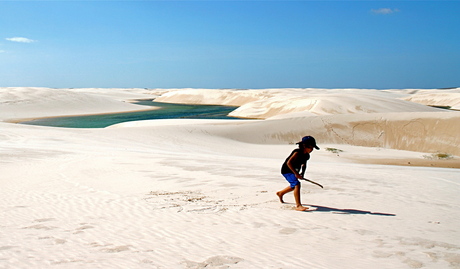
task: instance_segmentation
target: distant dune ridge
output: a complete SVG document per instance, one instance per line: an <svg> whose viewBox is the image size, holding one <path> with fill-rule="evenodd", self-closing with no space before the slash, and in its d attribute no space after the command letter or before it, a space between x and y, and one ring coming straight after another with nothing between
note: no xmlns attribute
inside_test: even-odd
<svg viewBox="0 0 460 269"><path fill-rule="evenodd" d="M299 112L310 112L315 115L344 114L377 113L406 112L434 112L439 110L428 106L438 106L456 109L460 104L460 89L442 90L379 90L357 89L264 89L260 90L200 89L187 89L168 92L157 98L156 101L163 102L194 104L213 104L235 106L240 107L230 114L236 117L265 119L270 117Z"/></svg>

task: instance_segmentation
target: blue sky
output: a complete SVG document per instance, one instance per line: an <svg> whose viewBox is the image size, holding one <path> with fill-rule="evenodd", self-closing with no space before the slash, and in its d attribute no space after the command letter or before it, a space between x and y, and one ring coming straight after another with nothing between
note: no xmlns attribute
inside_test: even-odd
<svg viewBox="0 0 460 269"><path fill-rule="evenodd" d="M460 1L229 1L145 1L0 1L0 87L16 86L67 87L222 88L320 87L327 88L431 88L460 87Z"/></svg>

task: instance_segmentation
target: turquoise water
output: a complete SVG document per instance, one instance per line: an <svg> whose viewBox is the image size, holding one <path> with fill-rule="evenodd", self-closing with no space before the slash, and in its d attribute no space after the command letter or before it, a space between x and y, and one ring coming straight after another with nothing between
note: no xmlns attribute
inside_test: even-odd
<svg viewBox="0 0 460 269"><path fill-rule="evenodd" d="M134 103L139 105L161 107L161 109L137 112L131 112L84 116L59 117L39 119L20 123L24 124L73 128L103 128L115 124L130 121L157 119L173 119L177 118L186 119L237 119L232 117L228 117L227 114L234 110L236 107L209 105L194 105L174 104L154 102L150 100L146 100L136 102Z"/></svg>

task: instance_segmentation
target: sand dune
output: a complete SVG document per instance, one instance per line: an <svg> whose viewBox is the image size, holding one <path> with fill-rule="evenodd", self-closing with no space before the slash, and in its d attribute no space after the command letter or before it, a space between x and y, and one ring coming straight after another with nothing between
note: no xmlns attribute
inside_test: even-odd
<svg viewBox="0 0 460 269"><path fill-rule="evenodd" d="M315 115L344 114L383 113L402 112L439 112L443 110L412 102L409 102L408 92L404 90L397 91L393 90L386 91L355 89L276 89L254 90L210 90L188 89L190 90L175 91L165 94L157 98L156 101L165 102L196 104L217 104L238 106L238 108L229 115L236 117L264 119L291 113L309 112ZM446 104L447 99L443 97L436 99L438 104ZM400 99L407 99L408 101Z"/></svg>
<svg viewBox="0 0 460 269"><path fill-rule="evenodd" d="M442 161L458 162L458 156L448 160L428 160L424 156L441 151L459 156L459 112L429 108L403 99L420 90L395 90L383 91L350 89L346 90L306 89L226 90L222 95L216 90L152 89L84 89L0 88L0 205L0 268L460 268L460 236L459 169L430 167ZM156 97L178 98L188 92L187 102L200 95L199 102L228 102L248 109L242 114L257 110L269 120L153 120L124 123L101 129L73 129L13 124L6 121L24 117L82 114L143 109L126 101ZM315 135L322 150L312 152L306 176L325 185L324 190L304 182L302 186L302 202L316 211L300 212L293 210L293 197L288 195L282 205L274 193L287 185L279 172L281 164L300 138L305 134ZM389 159L403 162L429 161L427 167L383 165ZM298 111L287 102L291 98L304 100ZM286 107L277 112L276 104L284 103ZM317 100L316 107L307 105L313 99ZM373 160L381 165L359 163Z"/></svg>
<svg viewBox="0 0 460 269"><path fill-rule="evenodd" d="M439 112L440 109L433 108L418 104L400 100L398 99L382 98L371 96L362 96L343 93L345 94L333 94L313 96L298 96L287 98L283 98L275 97L267 100L257 101L245 104L234 111L230 114L232 116L246 118L259 118L264 119L291 113L305 112L309 112L315 115L356 114L379 113L410 112Z"/></svg>
<svg viewBox="0 0 460 269"><path fill-rule="evenodd" d="M426 105L433 106L445 107L457 110L460 110L460 88L454 89L432 90L422 90L414 91L408 96L402 99L409 101Z"/></svg>
<svg viewBox="0 0 460 269"><path fill-rule="evenodd" d="M330 90L318 89L269 89L265 90L254 90L246 92L239 90L226 90L222 92L218 90L193 90L175 91L167 94L166 101L181 100L188 103L209 104L217 103L232 94L232 99L238 99L241 106L229 114L232 116L246 118L256 118L276 120L241 125L232 129L233 137L252 143L261 143L265 141L272 143L293 143L305 133L309 133L327 143L332 143L371 147L378 147L434 153L448 153L454 155L460 155L460 114L443 109L439 109L399 99L411 99L403 96L417 94L421 91L394 90L386 91L351 89L334 89ZM440 105L446 105L448 101L443 93L435 102ZM430 90L424 90L422 95L427 96ZM439 90L433 90L432 99ZM457 94L457 90L452 90L452 94ZM164 101L163 96L156 100Z"/></svg>
<svg viewBox="0 0 460 269"><path fill-rule="evenodd" d="M120 89L58 89L34 87L0 87L0 120L9 120L13 121L17 119L73 115L91 114L141 110L147 107L130 104L127 100L141 98L145 98L150 96L155 97L145 90L137 89L122 90Z"/></svg>

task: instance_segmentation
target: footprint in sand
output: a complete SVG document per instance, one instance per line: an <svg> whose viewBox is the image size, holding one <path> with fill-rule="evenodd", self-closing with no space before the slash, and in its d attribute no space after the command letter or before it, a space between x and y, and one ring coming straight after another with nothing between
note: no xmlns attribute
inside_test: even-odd
<svg viewBox="0 0 460 269"><path fill-rule="evenodd" d="M53 218L43 218L41 219L36 219L35 222L45 222L54 221L57 219Z"/></svg>
<svg viewBox="0 0 460 269"><path fill-rule="evenodd" d="M76 229L74 233L75 234L83 233L85 230L94 228L95 227L86 223L80 223L81 226L77 228Z"/></svg>
<svg viewBox="0 0 460 269"><path fill-rule="evenodd" d="M47 226L46 226L42 224L39 224L35 225L29 226L22 228L25 229L30 229L47 230L52 230L56 228L57 227Z"/></svg>
<svg viewBox="0 0 460 269"><path fill-rule="evenodd" d="M280 230L279 233L282 234L292 234L296 232L298 230L295 228L284 228Z"/></svg>
<svg viewBox="0 0 460 269"><path fill-rule="evenodd" d="M207 268L225 268L222 266L236 264L244 260L238 257L226 256L215 256L210 258L209 258L203 262L198 262L190 261L186 260L185 262L186 268L192 269Z"/></svg>
<svg viewBox="0 0 460 269"><path fill-rule="evenodd" d="M25 229L30 229L47 230L52 230L58 227L48 226L47 226L43 224L36 224L34 225L29 226L22 228ZM41 223L46 222L53 221L56 219L52 218L45 218L41 219L37 219L33 221Z"/></svg>
<svg viewBox="0 0 460 269"><path fill-rule="evenodd" d="M117 246L108 248L104 248L100 250L103 252L110 253L116 253L124 251L129 251L132 246L128 245L125 245L121 246Z"/></svg>
<svg viewBox="0 0 460 269"><path fill-rule="evenodd" d="M1 246L0 249L0 251L5 250L9 250L15 248L17 248L17 246Z"/></svg>

